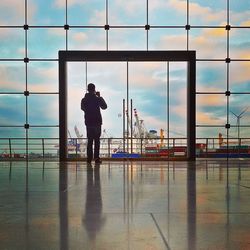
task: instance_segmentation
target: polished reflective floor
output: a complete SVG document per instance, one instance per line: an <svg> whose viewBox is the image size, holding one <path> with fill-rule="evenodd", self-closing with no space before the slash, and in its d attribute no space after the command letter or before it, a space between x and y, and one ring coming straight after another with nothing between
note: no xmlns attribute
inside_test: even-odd
<svg viewBox="0 0 250 250"><path fill-rule="evenodd" d="M105 162L100 165L87 166L85 162L58 163L54 162L0 162L0 249L99 249L103 250L144 249L250 249L250 162L245 160L215 161L208 161L203 160L193 163L179 162Z"/></svg>

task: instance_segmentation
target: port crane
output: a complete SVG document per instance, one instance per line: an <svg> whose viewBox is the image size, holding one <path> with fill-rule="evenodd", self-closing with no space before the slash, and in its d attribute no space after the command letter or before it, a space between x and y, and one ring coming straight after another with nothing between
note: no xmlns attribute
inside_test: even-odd
<svg viewBox="0 0 250 250"><path fill-rule="evenodd" d="M75 124L74 129L75 133L77 137L77 141L79 146L79 148L78 148L81 153L85 152L86 148L86 143L83 138L83 136L84 135L80 134L79 130Z"/></svg>

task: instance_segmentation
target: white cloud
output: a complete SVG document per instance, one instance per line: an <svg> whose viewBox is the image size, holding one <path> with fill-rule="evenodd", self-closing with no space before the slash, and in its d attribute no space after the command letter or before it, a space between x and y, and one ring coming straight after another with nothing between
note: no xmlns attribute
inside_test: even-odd
<svg viewBox="0 0 250 250"><path fill-rule="evenodd" d="M154 11L158 9L162 9L167 7L168 6L167 3L168 5L167 1L163 0L152 0L154 1L149 1L148 6L149 4L149 15L150 13L150 12Z"/></svg>
<svg viewBox="0 0 250 250"><path fill-rule="evenodd" d="M0 65L1 84L1 88L2 90L5 89L12 91L24 91L25 86L24 83L24 77L23 79L20 70L20 68L11 67L11 66ZM19 79L17 82L16 76L13 72L18 73L18 71L20 75L18 75Z"/></svg>
<svg viewBox="0 0 250 250"><path fill-rule="evenodd" d="M203 6L197 3L190 2L189 5L190 16L192 19L197 18L199 18L199 22L203 22L205 21L207 23L211 22L215 22L215 21L219 23L225 21L226 15L226 10L222 11L217 11L209 7ZM168 6L176 11L180 12L182 14L186 14L187 9L187 5L186 1L180 0L171 0L168 2Z"/></svg>
<svg viewBox="0 0 250 250"><path fill-rule="evenodd" d="M70 29L69 34L69 49L72 50L105 50L106 47L105 42L105 34L104 29L102 32L94 30L87 30L89 31L84 30L84 32L78 31L71 31Z"/></svg>
<svg viewBox="0 0 250 250"><path fill-rule="evenodd" d="M152 115L148 115L148 113L146 116L146 114L142 112L138 114L140 115L140 117L144 122L145 126L147 130L156 129L158 133L158 135L161 128L163 129L166 129L166 121L162 120L161 120L158 118ZM138 112L140 112L139 110Z"/></svg>
<svg viewBox="0 0 250 250"><path fill-rule="evenodd" d="M25 54L25 49L26 48L22 47L17 50L17 51L21 58L22 57L23 58Z"/></svg>
<svg viewBox="0 0 250 250"><path fill-rule="evenodd" d="M230 16L230 21L232 25L243 25L241 26L249 25L249 20L250 12L247 8L246 11L241 12L237 12L231 11Z"/></svg>
<svg viewBox="0 0 250 250"><path fill-rule="evenodd" d="M197 36L191 35L190 40L190 49L193 49L197 51L197 58L210 58L208 59L215 58L226 58L226 32L222 31L223 33L219 36L216 35L211 32L213 32L211 29L209 35L207 34L209 31L204 31L204 30Z"/></svg>
<svg viewBox="0 0 250 250"><path fill-rule="evenodd" d="M88 39L88 37L86 33L82 32L76 32L78 33L74 33L72 37L73 37L73 41L78 43L82 43L87 41Z"/></svg>
<svg viewBox="0 0 250 250"><path fill-rule="evenodd" d="M115 130L119 122L117 116L120 111L121 113L122 93L126 86L126 66L124 62L124 68L114 64L111 67L99 64L93 66L88 75L88 79L95 81L103 94L108 99L109 110L105 111L104 115L105 119L104 124L112 130ZM225 58L226 31L223 29L207 29L202 31L196 36L191 29L190 36L190 48L198 51L198 57L214 58L215 57ZM164 79L161 74L165 70L153 63L136 66L131 71L130 79L134 89L135 88L141 89L150 88L154 91L152 87L163 83ZM72 125L76 123L83 125L83 116L79 107L80 100L84 92L84 86L85 76L83 72L86 68L82 64L77 71L73 72L74 78L75 88L71 94L70 115ZM96 35L98 31L94 30L93 34L84 32L71 33L71 39L74 49L78 48L105 49L105 30L102 35ZM208 7L190 2L190 13L192 17L208 23L216 21L218 24L225 25L224 20L225 15L224 11L215 11ZM23 1L15 0L1 0L0 5L1 12L5 11L10 17L10 22L2 20L1 24L18 24L21 19L23 25L24 19L24 5ZM43 82L34 84L30 82L33 91L48 91L52 85L57 87L58 79L58 74L57 69L51 69L41 70L32 68L36 73L37 78L44 78ZM230 65L230 81L234 84L246 82L250 80L249 66L249 62L242 62L234 63L233 61ZM162 48L166 45L173 49L185 49L186 41L186 34L182 35L172 35L162 36L157 42L155 48ZM150 1L150 11L168 7L177 12L182 14L186 13L186 1L174 0L167 1L163 0ZM109 34L112 39L114 45L118 47L111 48L125 48L132 49L134 42L138 46L137 42L131 39L127 39L129 33L126 32L116 33L111 30ZM24 84L11 78L11 73L2 67L0 68L1 76L1 87L6 87L12 90L24 89ZM115 4L123 9L129 17L136 17L137 11L145 2L139 0L127 1L124 5L124 0L118 0ZM208 124L213 124L215 119L223 124L223 119L218 117L213 113L203 112L197 111L198 121ZM173 112L181 117L186 111L185 107L186 103L183 91L174 92L180 105L173 107ZM242 13L232 12L230 15L232 22L239 23L242 25L249 25L249 10ZM224 105L226 104L218 97L209 96L209 98L205 97L199 102L202 107L212 107ZM101 25L105 24L105 11L95 10L89 21L90 24ZM140 111L142 117L150 127L160 128L164 125L162 121L153 116L147 115ZM250 54L246 48L235 49L235 55L238 58L250 58ZM119 19L121 11L115 11L109 18L110 23L116 23L123 21ZM87 1L81 0L68 0L68 6L78 5L87 3ZM65 30L53 30L49 29L50 35L65 36ZM29 0L29 21L35 10L35 5ZM6 30L0 34L2 39L11 37L13 31ZM59 8L65 8L65 0L55 0L55 6ZM219 89L212 87L205 87L210 91L219 91ZM55 100L52 114L58 108L58 104ZM216 70L216 66L211 63L210 69ZM230 35L236 35L233 28ZM21 47L19 51L21 55L24 51ZM174 78L171 80L178 80Z"/></svg>
<svg viewBox="0 0 250 250"><path fill-rule="evenodd" d="M250 74L249 70L250 66L250 62L244 61L240 62L233 62L230 66L230 80L232 85L237 84L241 84L247 82L249 83L250 81ZM247 54L247 52L245 52L244 56L248 55ZM250 54L249 57L250 59Z"/></svg>
<svg viewBox="0 0 250 250"><path fill-rule="evenodd" d="M18 38L23 40L23 32L21 31L22 32L18 31L18 33L16 30L12 29L0 29L0 36L1 42L3 41L7 41L11 40L14 41L11 39L16 39Z"/></svg>
<svg viewBox="0 0 250 250"><path fill-rule="evenodd" d="M136 0L125 0L127 1L121 0L116 0L115 2L117 10L123 10L128 14L131 16L136 16L138 12L138 10L141 10L142 8L146 10L146 9L142 7L146 7L146 1Z"/></svg>
<svg viewBox="0 0 250 250"><path fill-rule="evenodd" d="M0 24L3 25L24 25L25 21L25 5L24 1L18 0L1 0L0 3ZM28 6L28 21L30 22L34 16L36 10L36 6L33 2L29 1Z"/></svg>
<svg viewBox="0 0 250 250"><path fill-rule="evenodd" d="M226 31L223 29L202 29L199 34L190 33L189 44L189 50L196 50L196 54L197 58L226 58ZM186 35L165 35L163 34L156 43L152 45L154 48L163 49L186 49L186 42L187 40Z"/></svg>
<svg viewBox="0 0 250 250"><path fill-rule="evenodd" d="M74 5L78 5L77 4L81 5L87 2L85 1L87 0L68 0L67 3L68 7L70 7ZM55 0L55 3L54 3L56 7L61 8L65 8L66 6L66 1L64 0Z"/></svg>
<svg viewBox="0 0 250 250"><path fill-rule="evenodd" d="M98 25L103 26L106 22L106 12L104 9L103 11L95 10L92 16L90 17L89 22L90 25Z"/></svg>
<svg viewBox="0 0 250 250"><path fill-rule="evenodd" d="M64 29L60 29L56 28L54 29L48 29L47 31L49 36L52 37L50 36L55 36L65 38L66 34L64 33L66 33Z"/></svg>
<svg viewBox="0 0 250 250"><path fill-rule="evenodd" d="M161 34L163 35L159 37L158 42L157 40L155 44L150 44L150 47L152 47L155 49L160 49L177 50L182 50L186 49L186 43L187 39L185 34L181 35L164 35L164 33Z"/></svg>
<svg viewBox="0 0 250 250"><path fill-rule="evenodd" d="M16 0L8 1L10 0L1 0L0 3L0 14L1 12L0 19L0 24L3 25L14 25L12 24L18 25L16 24L23 25L24 23L24 1Z"/></svg>
<svg viewBox="0 0 250 250"><path fill-rule="evenodd" d="M225 112L225 117L218 117L215 113L209 112L200 111L196 111L196 123L199 124L213 125L217 124L220 125L224 125L226 121L226 114Z"/></svg>

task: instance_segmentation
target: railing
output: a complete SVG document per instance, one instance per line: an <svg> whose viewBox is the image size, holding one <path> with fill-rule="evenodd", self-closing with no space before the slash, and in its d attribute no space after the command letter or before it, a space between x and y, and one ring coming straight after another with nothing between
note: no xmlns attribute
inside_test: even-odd
<svg viewBox="0 0 250 250"><path fill-rule="evenodd" d="M187 156L187 138L124 138L101 138L100 156L106 158L139 158L143 157L152 158L183 158ZM40 159L59 159L59 138L31 138L27 139L23 138L0 138L0 159L23 159L27 158ZM250 157L250 138L229 138L227 142L225 138L223 142L217 138L196 138L196 157L205 158L233 157L237 158L246 157ZM86 158L86 152L87 138L72 138L68 140L68 154L69 158Z"/></svg>
<svg viewBox="0 0 250 250"><path fill-rule="evenodd" d="M30 139L22 138L0 138L0 158L3 159L13 158L17 159L21 159L29 157L30 158L58 158L59 148L59 139L57 138L28 138Z"/></svg>

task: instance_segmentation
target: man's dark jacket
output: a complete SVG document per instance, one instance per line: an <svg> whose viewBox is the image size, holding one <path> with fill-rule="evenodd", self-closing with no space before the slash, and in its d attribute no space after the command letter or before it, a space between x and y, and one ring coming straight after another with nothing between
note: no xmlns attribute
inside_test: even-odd
<svg viewBox="0 0 250 250"><path fill-rule="evenodd" d="M98 126L102 125L102 118L100 110L100 108L102 109L106 109L107 107L107 105L105 101L102 97L98 97L95 93L86 93L84 98L81 101L81 108L84 112L86 114L84 115L85 119L85 125L88 126Z"/></svg>

